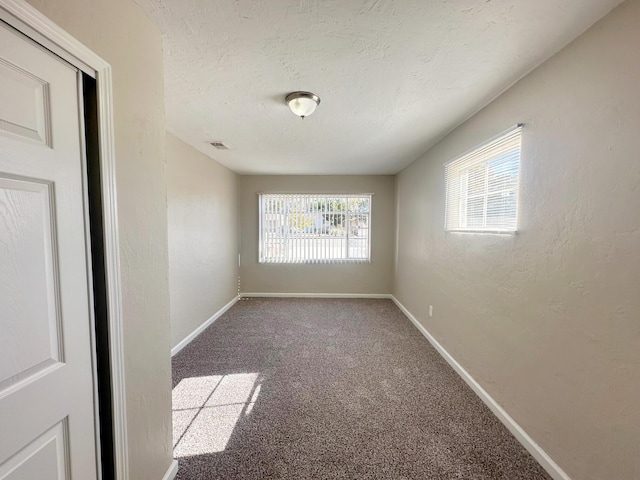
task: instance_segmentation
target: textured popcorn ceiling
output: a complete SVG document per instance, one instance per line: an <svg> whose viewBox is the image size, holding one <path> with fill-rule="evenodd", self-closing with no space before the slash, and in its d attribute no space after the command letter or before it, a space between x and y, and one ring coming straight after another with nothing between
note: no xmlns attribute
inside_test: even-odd
<svg viewBox="0 0 640 480"><path fill-rule="evenodd" d="M165 81L167 130L238 173L291 174L395 174L425 152L436 141L541 62L551 56L618 4L621 0L463 0L457 1L411 0L135 0L165 34ZM314 114L303 120L293 115L284 103L285 94L297 90L310 90L323 100ZM216 150L206 142L220 139L232 147L229 151ZM506 118L504 127L527 119Z"/></svg>

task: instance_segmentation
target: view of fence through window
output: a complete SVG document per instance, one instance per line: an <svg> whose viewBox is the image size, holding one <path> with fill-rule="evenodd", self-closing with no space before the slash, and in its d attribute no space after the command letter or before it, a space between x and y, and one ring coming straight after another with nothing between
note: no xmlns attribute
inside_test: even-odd
<svg viewBox="0 0 640 480"><path fill-rule="evenodd" d="M351 195L331 194L259 194L260 220L260 263L307 263L366 262L370 260L370 227L371 195L365 194Z"/></svg>

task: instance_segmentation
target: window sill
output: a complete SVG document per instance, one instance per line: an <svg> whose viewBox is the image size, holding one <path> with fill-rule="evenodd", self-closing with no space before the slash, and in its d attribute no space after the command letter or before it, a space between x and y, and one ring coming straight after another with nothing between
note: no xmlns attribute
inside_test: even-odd
<svg viewBox="0 0 640 480"><path fill-rule="evenodd" d="M294 261L286 262L270 261L266 261L258 260L260 265L326 265L351 264L370 264L372 260L368 259L337 259L335 260L310 260Z"/></svg>
<svg viewBox="0 0 640 480"><path fill-rule="evenodd" d="M505 235L517 235L519 231L515 230L479 230L457 229L449 229L444 231L447 233L457 233L480 234L484 234Z"/></svg>

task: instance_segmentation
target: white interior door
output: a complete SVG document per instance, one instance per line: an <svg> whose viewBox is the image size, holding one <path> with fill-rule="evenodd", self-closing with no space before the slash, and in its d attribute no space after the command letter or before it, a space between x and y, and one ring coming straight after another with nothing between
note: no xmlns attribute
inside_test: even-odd
<svg viewBox="0 0 640 480"><path fill-rule="evenodd" d="M91 343L91 318L86 247L78 70L0 23L0 480L54 480L66 479L89 480L97 478Z"/></svg>

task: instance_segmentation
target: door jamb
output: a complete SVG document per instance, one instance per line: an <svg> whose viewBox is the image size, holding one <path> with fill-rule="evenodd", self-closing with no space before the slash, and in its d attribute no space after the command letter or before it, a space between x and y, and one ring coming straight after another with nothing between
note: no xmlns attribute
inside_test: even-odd
<svg viewBox="0 0 640 480"><path fill-rule="evenodd" d="M117 480L128 480L128 454L124 356L121 277L117 209L113 111L112 84L112 70L109 64L42 14L24 0L0 0L0 13L5 10L9 15L1 15L2 19L28 36L29 32L24 30L24 26L36 32L38 37L43 38L64 54L64 58L82 70L86 70L87 66L94 71L85 72L95 77L97 84L100 162L103 207L105 266L108 306L112 393L115 472Z"/></svg>

